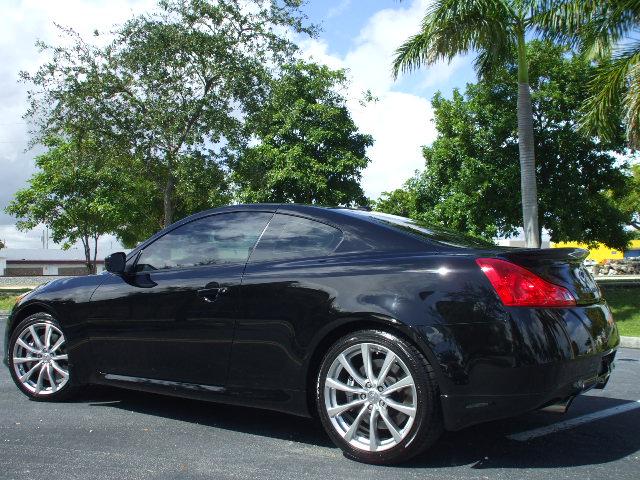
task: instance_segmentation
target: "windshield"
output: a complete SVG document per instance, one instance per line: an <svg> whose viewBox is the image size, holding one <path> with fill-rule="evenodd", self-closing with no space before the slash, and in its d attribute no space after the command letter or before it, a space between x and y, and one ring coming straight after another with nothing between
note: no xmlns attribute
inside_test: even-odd
<svg viewBox="0 0 640 480"><path fill-rule="evenodd" d="M343 209L345 212L366 218L377 223L382 224L431 241L456 247L473 248L483 248L494 247L495 245L488 241L455 231L439 227L430 226L405 217L378 212L370 211Z"/></svg>

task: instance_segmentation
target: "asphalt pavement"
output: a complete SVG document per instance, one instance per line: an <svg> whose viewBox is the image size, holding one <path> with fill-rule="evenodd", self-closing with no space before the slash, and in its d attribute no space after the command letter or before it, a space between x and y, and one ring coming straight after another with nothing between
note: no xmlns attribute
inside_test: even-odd
<svg viewBox="0 0 640 480"><path fill-rule="evenodd" d="M635 479L640 479L640 376L640 350L621 349L618 354L616 371L606 389L593 391L578 398L567 415L534 412L511 420L495 422L444 435L432 449L412 462L398 467L382 467L359 464L344 458L314 421L272 412L193 401L107 388L87 388L78 399L67 403L47 403L30 401L16 389L5 366L0 366L0 479L200 479L204 478L263 479L441 479ZM0 334L4 332L4 321L0 318Z"/></svg>

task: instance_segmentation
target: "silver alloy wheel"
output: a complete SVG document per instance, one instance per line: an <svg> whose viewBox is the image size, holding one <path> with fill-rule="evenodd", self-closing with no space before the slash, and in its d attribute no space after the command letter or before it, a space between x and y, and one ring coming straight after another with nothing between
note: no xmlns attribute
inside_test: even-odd
<svg viewBox="0 0 640 480"><path fill-rule="evenodd" d="M48 395L56 392L65 386L69 379L68 355L67 355L64 335L56 326L49 322L43 321L25 327L19 335L14 345L12 357L12 362L14 370L18 379L25 388L32 393L39 395Z"/></svg>
<svg viewBox="0 0 640 480"><path fill-rule="evenodd" d="M355 448L372 452L390 449L397 445L407 436L415 419L417 404L415 381L404 362L388 348L374 343L361 343L349 347L336 357L329 369L325 381L324 395L326 411L331 422L338 433Z"/></svg>

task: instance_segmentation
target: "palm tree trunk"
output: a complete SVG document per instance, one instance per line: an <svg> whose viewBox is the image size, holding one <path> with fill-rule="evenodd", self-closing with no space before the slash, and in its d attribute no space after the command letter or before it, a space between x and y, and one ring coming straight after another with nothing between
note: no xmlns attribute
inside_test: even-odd
<svg viewBox="0 0 640 480"><path fill-rule="evenodd" d="M526 50L526 43L523 30L518 37L518 101L517 105L518 133L521 180L521 194L525 243L528 248L540 248L540 238L538 224L538 206L536 177L533 123L533 116L530 91Z"/></svg>

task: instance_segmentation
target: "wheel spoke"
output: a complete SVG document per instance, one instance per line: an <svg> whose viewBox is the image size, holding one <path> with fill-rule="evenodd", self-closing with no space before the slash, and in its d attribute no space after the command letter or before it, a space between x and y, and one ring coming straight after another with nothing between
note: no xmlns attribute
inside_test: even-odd
<svg viewBox="0 0 640 480"><path fill-rule="evenodd" d="M358 399L351 402L333 407L328 409L327 412L330 417L334 417L343 413L357 406L364 404L366 400Z"/></svg>
<svg viewBox="0 0 640 480"><path fill-rule="evenodd" d="M396 358L395 353L388 351L385 357L385 359L380 371L377 381L378 385L383 385L387 375Z"/></svg>
<svg viewBox="0 0 640 480"><path fill-rule="evenodd" d="M345 435L344 438L347 441L351 441L351 440L357 431L365 415L368 411L367 406L365 404L362 408L356 417L354 421Z"/></svg>
<svg viewBox="0 0 640 480"><path fill-rule="evenodd" d="M379 413L378 409L374 408L371 412L370 416L369 435L369 443L370 451L375 451L378 447L377 422Z"/></svg>
<svg viewBox="0 0 640 480"><path fill-rule="evenodd" d="M51 365L55 371L56 371L65 378L69 376L69 373L58 365L54 360L53 362L52 360Z"/></svg>
<svg viewBox="0 0 640 480"><path fill-rule="evenodd" d="M396 426L393 422L384 408L380 410L380 415L391 434L394 440L398 443L402 440L402 436Z"/></svg>
<svg viewBox="0 0 640 480"><path fill-rule="evenodd" d="M359 394L366 393L364 389L355 386L351 386L338 381L331 378L326 378L325 384L327 387L346 392L350 393ZM58 359L55 356L54 359Z"/></svg>
<svg viewBox="0 0 640 480"><path fill-rule="evenodd" d="M64 343L64 338L62 335L56 342L53 347L50 348L50 353L52 353L56 352L59 347Z"/></svg>
<svg viewBox="0 0 640 480"><path fill-rule="evenodd" d="M60 355L56 355L51 357L51 360L58 361L59 361L63 360L68 361L68 356L67 354L64 354Z"/></svg>
<svg viewBox="0 0 640 480"><path fill-rule="evenodd" d="M338 360L345 369L354 380L364 388L367 381L357 373L343 353L338 358Z"/></svg>
<svg viewBox="0 0 640 480"><path fill-rule="evenodd" d="M408 375L385 389L382 393L384 395L388 395L403 388L409 387L414 385L412 378Z"/></svg>
<svg viewBox="0 0 640 480"><path fill-rule="evenodd" d="M28 371L23 375L20 377L20 381L23 382L23 383L29 379L39 366L41 366L41 362L39 362L35 365Z"/></svg>
<svg viewBox="0 0 640 480"><path fill-rule="evenodd" d="M41 340L35 329L33 325L29 327L29 332L30 332L35 344L38 349L42 350L44 347Z"/></svg>
<svg viewBox="0 0 640 480"><path fill-rule="evenodd" d="M40 352L35 348L33 347L28 344L23 340L20 338L15 342L19 345L24 348L31 353L37 354Z"/></svg>
<svg viewBox="0 0 640 480"><path fill-rule="evenodd" d="M370 346L367 342L361 345L361 350L363 362L367 379L372 383L376 382L373 374L371 354L370 350Z"/></svg>
<svg viewBox="0 0 640 480"><path fill-rule="evenodd" d="M51 388L52 393L53 393L57 390L57 386L55 381L55 377L52 371L51 365L47 363L46 368L47 372L46 370L47 375Z"/></svg>
<svg viewBox="0 0 640 480"><path fill-rule="evenodd" d="M415 407L396 402L388 398L384 400L388 406L392 408L413 418L415 415L415 411L416 411Z"/></svg>
<svg viewBox="0 0 640 480"><path fill-rule="evenodd" d="M29 362L40 361L40 359L36 357L27 357L23 358L19 357L14 357L13 360L14 364L28 363Z"/></svg>
<svg viewBox="0 0 640 480"><path fill-rule="evenodd" d="M36 387L35 392L35 393L39 393L42 391L43 387L44 373L46 366L42 363L41 366L40 370L38 374Z"/></svg>
<svg viewBox="0 0 640 480"><path fill-rule="evenodd" d="M45 327L45 341L44 346L48 349L51 345L51 340L52 330L51 325L47 324Z"/></svg>

